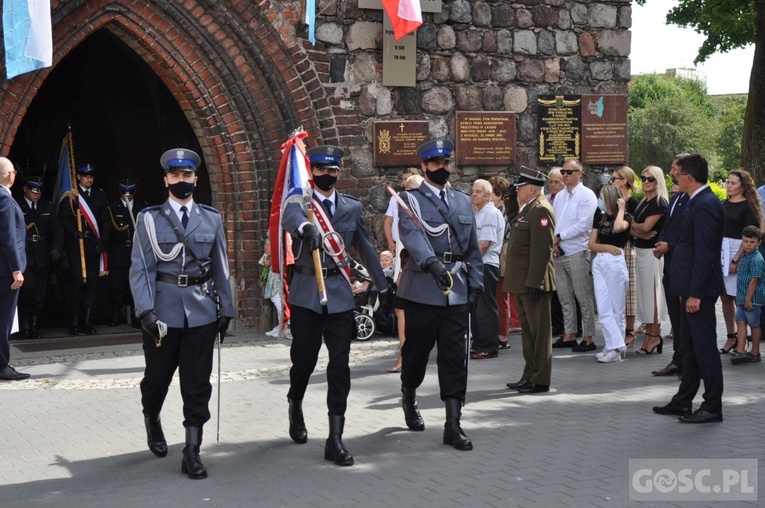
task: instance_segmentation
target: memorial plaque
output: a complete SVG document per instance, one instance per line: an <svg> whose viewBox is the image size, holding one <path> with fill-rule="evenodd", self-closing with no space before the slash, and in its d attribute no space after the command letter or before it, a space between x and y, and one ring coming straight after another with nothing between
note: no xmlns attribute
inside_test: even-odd
<svg viewBox="0 0 765 508"><path fill-rule="evenodd" d="M442 0L420 0L421 12L426 13L426 12L439 13L442 11ZM358 7L364 9L376 9L380 10L383 9L382 0L358 0Z"/></svg>
<svg viewBox="0 0 765 508"><path fill-rule="evenodd" d="M628 97L624 95L582 95L582 162L591 165L605 165L626 164L628 160Z"/></svg>
<svg viewBox="0 0 765 508"><path fill-rule="evenodd" d="M549 165L560 164L565 160L580 159L581 113L581 96L575 95L541 95L537 97L538 109L538 127L539 159L541 164Z"/></svg>
<svg viewBox="0 0 765 508"><path fill-rule="evenodd" d="M429 121L375 121L373 125L374 145L373 164L378 167L403 166L419 166L421 161L416 152L417 147L429 139Z"/></svg>
<svg viewBox="0 0 765 508"><path fill-rule="evenodd" d="M383 86L399 86L414 87L416 83L416 69L417 46L416 30L396 41L390 19L387 13L383 13Z"/></svg>
<svg viewBox="0 0 765 508"><path fill-rule="evenodd" d="M514 113L496 111L482 112L457 111L456 116L456 163L460 166L470 165L493 166L511 166L515 164L516 148L516 119Z"/></svg>

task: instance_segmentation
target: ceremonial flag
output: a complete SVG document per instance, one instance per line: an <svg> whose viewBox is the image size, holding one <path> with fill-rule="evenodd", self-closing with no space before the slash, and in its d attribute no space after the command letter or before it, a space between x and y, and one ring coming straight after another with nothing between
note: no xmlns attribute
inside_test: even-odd
<svg viewBox="0 0 765 508"><path fill-rule="evenodd" d="M308 38L312 45L315 45L316 41L315 34L316 8L315 0L306 0L305 22L308 27Z"/></svg>
<svg viewBox="0 0 765 508"><path fill-rule="evenodd" d="M18 75L52 65L52 30L50 0L3 0L3 25L5 49L7 79L9 80Z"/></svg>
<svg viewBox="0 0 765 508"><path fill-rule="evenodd" d="M54 192L54 203L57 208L60 204L61 200L65 197L69 196L72 192L74 187L74 169L71 162L72 161L71 142L72 144L71 132L68 132L62 142L59 161L58 170Z"/></svg>
<svg viewBox="0 0 765 508"><path fill-rule="evenodd" d="M422 16L420 2L419 0L382 0L383 6L391 21L393 27L395 39L399 40L405 36L419 28L422 24Z"/></svg>

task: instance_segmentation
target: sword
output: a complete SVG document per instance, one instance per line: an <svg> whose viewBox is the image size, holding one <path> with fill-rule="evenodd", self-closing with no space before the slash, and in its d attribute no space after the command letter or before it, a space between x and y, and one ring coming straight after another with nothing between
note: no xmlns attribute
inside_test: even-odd
<svg viewBox="0 0 765 508"><path fill-rule="evenodd" d="M219 442L220 438L220 424L221 402L221 337L222 333L218 332L216 336L217 348L218 355L217 362L217 412L216 435L216 442Z"/></svg>

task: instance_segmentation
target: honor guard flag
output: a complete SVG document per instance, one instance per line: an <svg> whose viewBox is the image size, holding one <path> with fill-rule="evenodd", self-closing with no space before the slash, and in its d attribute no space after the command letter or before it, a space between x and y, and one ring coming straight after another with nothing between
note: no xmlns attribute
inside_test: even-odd
<svg viewBox="0 0 765 508"><path fill-rule="evenodd" d="M15 76L52 65L52 30L50 0L3 0L3 25L7 79L11 79Z"/></svg>
<svg viewBox="0 0 765 508"><path fill-rule="evenodd" d="M422 24L422 16L420 2L419 0L382 0L383 6L391 21L394 32L395 39L399 40L405 36L419 28Z"/></svg>
<svg viewBox="0 0 765 508"><path fill-rule="evenodd" d="M62 199L72 193L74 177L73 173L73 169L71 161L71 132L68 132L63 140L61 149L55 188L54 191L54 203L57 208Z"/></svg>
<svg viewBox="0 0 765 508"><path fill-rule="evenodd" d="M315 0L306 0L305 15L304 21L308 27L308 35L309 41L313 46L316 42L315 31L316 9L316 4Z"/></svg>

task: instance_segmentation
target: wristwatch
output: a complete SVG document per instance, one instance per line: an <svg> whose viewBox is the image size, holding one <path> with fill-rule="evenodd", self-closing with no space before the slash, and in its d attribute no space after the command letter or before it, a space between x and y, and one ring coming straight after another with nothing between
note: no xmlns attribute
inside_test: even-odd
<svg viewBox="0 0 765 508"><path fill-rule="evenodd" d="M734 259L731 260L731 263L735 265L736 264L738 263L738 260L734 258Z"/></svg>

